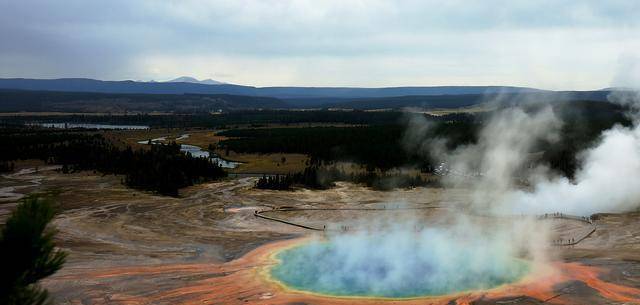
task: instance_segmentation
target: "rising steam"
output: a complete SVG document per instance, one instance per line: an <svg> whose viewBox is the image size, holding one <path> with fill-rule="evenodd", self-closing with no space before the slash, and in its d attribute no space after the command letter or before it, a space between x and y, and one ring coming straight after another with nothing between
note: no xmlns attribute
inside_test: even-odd
<svg viewBox="0 0 640 305"><path fill-rule="evenodd" d="M603 132L594 146L578 154L579 167L573 180L552 173L543 165L533 166L534 144L542 140L552 144L560 139L558 133L562 123L549 106L534 112L526 112L516 107L507 108L496 112L481 131L477 143L459 148L452 151L445 148L445 139L423 139L430 126L422 117L410 119L410 131L405 138L408 148L428 150L432 159L445 161L450 172L443 180L450 186L471 186L473 193L471 208L490 214L539 214L557 212L586 216L600 212L621 212L637 209L640 205L640 93L632 91L617 91L609 96L610 101L630 108L629 115L633 120L631 128L618 125ZM530 185L524 189L523 184Z"/></svg>
<svg viewBox="0 0 640 305"><path fill-rule="evenodd" d="M533 191L513 190L505 194L500 201L504 205L511 205L514 212L537 214L554 212L558 211L573 214L586 216L600 212L622 212L637 209L640 205L640 120L635 111L640 103L640 95L636 92L617 92L609 96L609 101L631 107L632 111L628 114L634 119L631 127L616 126L603 132L598 143L593 147L581 153L579 159L581 166L576 173L574 182L564 177L547 176L539 175L530 177L533 183Z"/></svg>
<svg viewBox="0 0 640 305"><path fill-rule="evenodd" d="M557 212L586 216L599 212L615 212L636 209L640 202L640 116L632 110L633 123L631 127L617 126L603 132L596 144L578 155L580 166L573 181L553 173L542 165L535 165L531 158L536 152L536 143L557 143L563 122L557 117L551 107L540 107L538 111L525 111L514 106L496 112L484 125L476 143L448 151L445 139L434 139L427 136L432 125L420 115L413 116L404 140L409 150L429 152L431 158L445 162L449 170L443 180L447 186L472 188L472 197L465 207L451 206L453 217L440 227L408 215L382 221L370 221L360 230L346 234L335 234L302 247L288 250L280 254L281 263L272 269L272 275L293 288L335 295L406 297L444 294L463 290L486 289L517 280L527 273L542 270L549 274L547 251L549 232L546 223L534 219L537 214ZM610 101L640 110L640 94L627 92L610 95ZM524 265L517 258L525 258L529 263Z"/></svg>

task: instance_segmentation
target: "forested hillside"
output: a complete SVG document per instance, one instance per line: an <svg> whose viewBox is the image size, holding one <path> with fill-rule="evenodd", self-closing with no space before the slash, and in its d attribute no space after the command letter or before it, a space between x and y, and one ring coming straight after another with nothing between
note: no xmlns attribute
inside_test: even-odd
<svg viewBox="0 0 640 305"><path fill-rule="evenodd" d="M219 134L231 138L218 143L219 148L241 153L302 153L311 156L312 164L329 163L337 161L352 161L363 165L370 169L387 169L405 166L416 166L424 171L431 172L440 160L430 159L429 147L422 147L421 152L407 147L404 137L408 129L405 118L400 123L347 127L275 128L241 129L229 130ZM579 165L576 154L596 143L601 132L617 124L630 125L630 119L624 115L622 106L607 103L588 101L564 102L553 104L553 110L558 118L563 122L560 132L561 141L551 143L543 141L535 144L530 153L542 153L537 161L566 176L572 178ZM476 142L479 131L491 117L492 113L471 115L453 115L438 117L425 115L425 119L433 122L422 140L445 139L449 149ZM549 104L532 104L525 108L529 111L536 111Z"/></svg>
<svg viewBox="0 0 640 305"><path fill-rule="evenodd" d="M17 112L21 111L38 112L101 112L105 113L142 112L201 113L214 112L220 110L240 109L287 108L287 103L275 98L219 94L214 95L192 94L125 94L103 93L70 92L36 91L10 90L0 90L0 112Z"/></svg>
<svg viewBox="0 0 640 305"><path fill-rule="evenodd" d="M353 127L323 127L299 128L247 129L231 130L220 133L220 135L233 138L219 142L220 148L242 153L299 153L308 154L314 164L323 161L352 161L364 164L371 168L389 169L397 166L414 164L426 169L432 168L431 162L418 152L408 151L402 141L406 127L399 124L393 125L384 125ZM472 121L457 121L438 124L431 132L431 136L435 137L447 135L452 146L468 143L474 140L474 133L477 129Z"/></svg>

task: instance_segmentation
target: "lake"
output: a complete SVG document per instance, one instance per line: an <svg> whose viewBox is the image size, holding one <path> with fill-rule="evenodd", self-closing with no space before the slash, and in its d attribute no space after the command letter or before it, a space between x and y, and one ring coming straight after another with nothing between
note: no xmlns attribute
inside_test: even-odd
<svg viewBox="0 0 640 305"><path fill-rule="evenodd" d="M73 123L64 122L60 123L32 123L26 124L32 126L39 126L48 128L52 128L69 129L73 128L96 129L107 129L130 130L140 130L149 129L149 126L143 125L123 125L103 124L81 123Z"/></svg>

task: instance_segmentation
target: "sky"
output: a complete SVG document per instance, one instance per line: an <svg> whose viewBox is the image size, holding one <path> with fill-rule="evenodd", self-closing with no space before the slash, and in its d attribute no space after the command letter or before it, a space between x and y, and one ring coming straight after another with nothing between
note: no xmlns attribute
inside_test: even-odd
<svg viewBox="0 0 640 305"><path fill-rule="evenodd" d="M562 90L585 90L616 86L637 87L640 82L640 12L640 1L567 1L557 0L521 1L469 0L465 1L389 0L213 0L209 1L113 0L107 1L73 0L58 1L0 0L0 77L50 78L83 77L107 80L167 80L182 76L213 79L230 83L259 86L350 86L369 87L459 85L510 85Z"/></svg>

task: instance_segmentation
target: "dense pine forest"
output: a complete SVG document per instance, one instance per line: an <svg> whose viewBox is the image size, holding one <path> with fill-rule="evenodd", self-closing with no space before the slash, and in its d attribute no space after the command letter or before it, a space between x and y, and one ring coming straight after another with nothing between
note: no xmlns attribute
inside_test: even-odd
<svg viewBox="0 0 640 305"><path fill-rule="evenodd" d="M287 103L276 98L225 94L134 94L112 93L78 92L38 91L0 89L0 111L9 112L29 111L34 112L49 112L53 111L64 112L150 112L157 111L178 114L206 113L223 109L248 109L271 108L286 108Z"/></svg>
<svg viewBox="0 0 640 305"><path fill-rule="evenodd" d="M13 160L39 159L51 164L57 164L62 165L62 172L66 173L83 170L92 170L107 174L124 175L123 182L128 186L139 189L151 191L167 195L177 195L180 188L192 185L199 182L218 179L226 176L226 172L217 165L204 158L195 158L180 151L180 146L174 143L166 145L154 145L147 149L141 149L135 150L128 146L123 148L116 146L99 134L65 132L34 129L4 129L0 135L1 143L9 143L0 152L0 161L11 166Z"/></svg>
<svg viewBox="0 0 640 305"><path fill-rule="evenodd" d="M349 161L358 163L366 167L369 172L379 169L383 171L396 167L406 166L419 168L422 172L431 173L440 160L430 160L430 147L421 147L420 152L407 146L405 136L410 128L404 123L346 127L269 128L234 129L219 133L230 138L219 143L219 148L242 153L302 153L310 156L312 165L331 164L337 161ZM607 103L583 101L582 102L560 103L552 105L555 113L563 123L560 132L560 141L552 143L543 141L535 144L531 153L542 153L540 158L536 161L546 165L560 174L572 179L580 165L577 158L579 152L595 144L601 132L617 124L626 125L632 124L620 106ZM435 120L430 116L424 117L433 123L422 139L445 139L449 150L454 148L477 142L478 133L492 114L486 113L475 115L453 115ZM526 111L536 111L547 104L531 104Z"/></svg>
<svg viewBox="0 0 640 305"><path fill-rule="evenodd" d="M433 167L432 161L424 157L422 152L408 150L403 140L406 130L406 126L397 124L354 127L321 127L299 128L243 129L225 131L219 134L233 138L219 142L221 148L243 153L300 153L310 155L312 164L316 164L337 161L353 161L364 165L372 170L377 168L384 170L405 165L416 165L426 171L430 171ZM452 121L439 124L433 128L427 136L435 138L446 135L452 147L473 142L477 128L473 122L461 121Z"/></svg>
<svg viewBox="0 0 640 305"><path fill-rule="evenodd" d="M262 125L277 124L282 125L312 123L337 123L358 125L367 124L395 124L400 122L404 115L402 112L331 111L325 110L303 111L273 110L248 110L209 114L193 114L189 115L171 114L153 114L101 115L81 114L59 115L45 115L31 116L27 115L11 116L0 116L0 124L11 125L19 125L36 122L43 123L65 122L70 123L85 123L127 125L143 125L160 128L190 128L194 127L207 128L228 128L243 125Z"/></svg>
<svg viewBox="0 0 640 305"><path fill-rule="evenodd" d="M411 188L421 186L433 186L438 185L437 180L424 178L419 174L414 175L382 173L374 171L370 171L347 174L346 172L336 167L324 167L311 165L307 167L301 172L295 174L263 176L256 183L255 187L260 189L283 190L290 190L296 186L314 189L326 189L333 186L334 182L345 181L363 185L378 190L389 190L395 188Z"/></svg>

